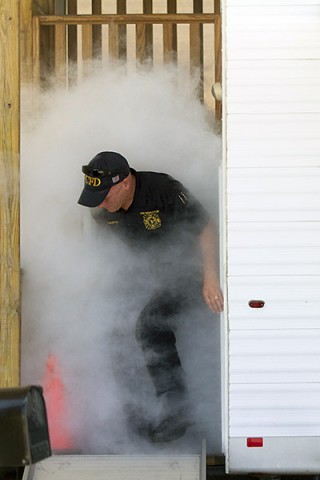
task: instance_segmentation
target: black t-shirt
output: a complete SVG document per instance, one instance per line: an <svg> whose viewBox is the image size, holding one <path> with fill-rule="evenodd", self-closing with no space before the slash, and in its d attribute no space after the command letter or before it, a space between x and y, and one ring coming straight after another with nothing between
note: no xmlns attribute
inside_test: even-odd
<svg viewBox="0 0 320 480"><path fill-rule="evenodd" d="M209 215L196 198L178 181L166 174L153 172L136 171L131 169L136 178L136 186L133 201L128 210L121 209L113 214L103 210L99 211L98 220L107 225L109 230L117 235L129 245L135 252L148 257L153 264L159 266L158 271L164 271L164 266L177 276L185 275L198 270L200 265L199 246L199 235L208 223Z"/></svg>

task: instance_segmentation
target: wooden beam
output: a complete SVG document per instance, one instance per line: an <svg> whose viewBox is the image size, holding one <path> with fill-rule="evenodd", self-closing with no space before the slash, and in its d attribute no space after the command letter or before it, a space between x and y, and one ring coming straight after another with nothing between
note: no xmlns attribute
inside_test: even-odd
<svg viewBox="0 0 320 480"><path fill-rule="evenodd" d="M111 23L126 24L136 24L140 23L161 24L171 23L184 24L205 23L214 24L217 14L212 13L196 14L180 14L124 14L120 15L114 14L90 15L83 14L81 15L69 15L65 16L49 15L43 15L39 16L40 25L55 25L61 23L71 25L81 25L86 23L97 24L107 24Z"/></svg>
<svg viewBox="0 0 320 480"><path fill-rule="evenodd" d="M1 181L0 196L0 347L0 387L18 386L20 381L20 249L19 236L20 232L19 221L20 214L19 195L20 133L20 89L19 48L19 0L1 0L0 17L0 57L1 61L0 76L0 106L1 110L0 123L0 177Z"/></svg>

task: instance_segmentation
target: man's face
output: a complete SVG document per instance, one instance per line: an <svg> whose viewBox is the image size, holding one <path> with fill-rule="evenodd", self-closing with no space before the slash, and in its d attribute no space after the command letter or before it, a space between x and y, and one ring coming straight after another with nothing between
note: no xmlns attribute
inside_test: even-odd
<svg viewBox="0 0 320 480"><path fill-rule="evenodd" d="M118 211L123 205L126 199L127 191L125 181L122 182L112 187L111 188L108 194L103 201L97 208L102 208L106 210L111 213Z"/></svg>

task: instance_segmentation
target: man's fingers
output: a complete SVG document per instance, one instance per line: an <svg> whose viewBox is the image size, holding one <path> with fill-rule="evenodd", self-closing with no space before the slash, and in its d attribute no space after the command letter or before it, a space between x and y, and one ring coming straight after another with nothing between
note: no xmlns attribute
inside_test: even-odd
<svg viewBox="0 0 320 480"><path fill-rule="evenodd" d="M205 292L204 294L205 300L209 308L216 313L218 313L222 312L223 308L223 296L221 292Z"/></svg>

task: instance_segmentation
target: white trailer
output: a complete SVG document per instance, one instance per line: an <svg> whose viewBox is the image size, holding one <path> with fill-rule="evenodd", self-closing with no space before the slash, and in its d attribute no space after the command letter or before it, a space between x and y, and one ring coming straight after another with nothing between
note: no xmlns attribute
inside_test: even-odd
<svg viewBox="0 0 320 480"><path fill-rule="evenodd" d="M223 323L224 365L223 419L226 471L230 473L314 474L320 471L320 0L224 0L222 4L223 38L223 129L222 232L224 256L226 309Z"/></svg>

